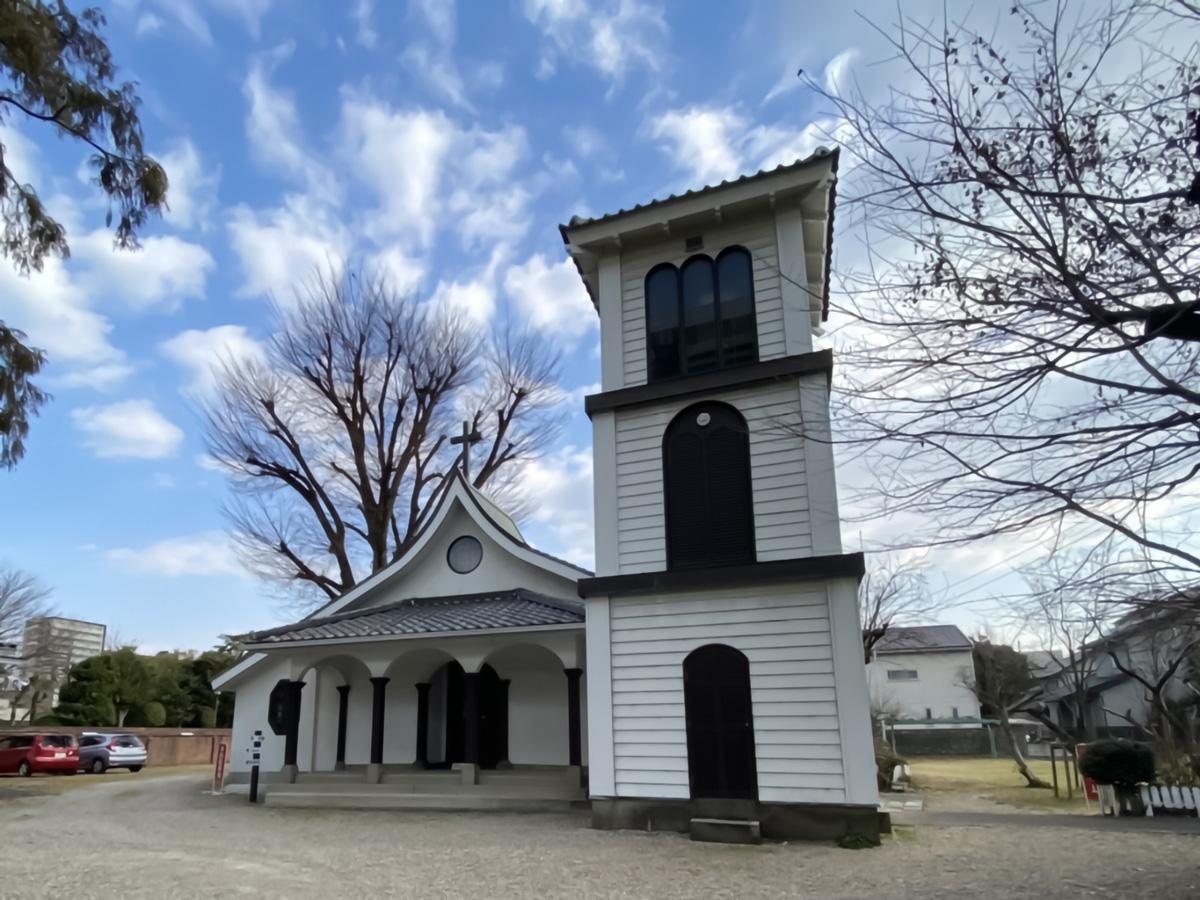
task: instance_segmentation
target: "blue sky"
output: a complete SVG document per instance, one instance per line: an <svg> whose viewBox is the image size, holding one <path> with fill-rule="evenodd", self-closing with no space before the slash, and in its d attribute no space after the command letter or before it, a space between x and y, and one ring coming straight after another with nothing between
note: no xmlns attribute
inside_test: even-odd
<svg viewBox="0 0 1200 900"><path fill-rule="evenodd" d="M590 438L580 398L598 379L596 320L563 251L556 225L574 213L595 214L807 155L830 123L793 75L800 66L826 80L843 77L871 47L872 37L852 6L780 0L665 4L656 0L498 0L491 2L302 3L297 0L119 0L109 5L107 35L122 77L140 82L147 145L169 169L172 211L146 231L140 254L114 254L96 192L87 185L82 149L10 116L3 131L11 166L33 183L67 227L74 257L26 280L0 266L0 316L51 354L44 382L55 397L35 423L27 459L0 479L0 560L35 573L51 587L61 613L99 621L148 649L207 647L218 637L288 618L277 593L242 574L222 532L223 477L205 465L196 402L210 387L208 368L217 353L254 354L267 333L267 298L313 267L348 257L386 269L398 285L487 321L508 318L542 330L564 352L572 415L562 446L526 473L543 500L525 533L547 550L591 563ZM866 15L895 16L891 3L864 3Z"/></svg>

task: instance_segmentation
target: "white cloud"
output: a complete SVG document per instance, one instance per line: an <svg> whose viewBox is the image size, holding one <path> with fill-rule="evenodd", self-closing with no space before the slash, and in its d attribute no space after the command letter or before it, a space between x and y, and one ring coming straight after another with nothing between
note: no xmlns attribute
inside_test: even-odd
<svg viewBox="0 0 1200 900"><path fill-rule="evenodd" d="M671 110L655 116L650 127L651 136L668 144L668 152L677 161L689 169L697 179L705 183L712 183L738 175L742 164L741 152L736 145L745 128L745 119L731 108L690 107L682 110Z"/></svg>
<svg viewBox="0 0 1200 900"><path fill-rule="evenodd" d="M463 79L453 52L456 35L456 22L457 12L454 0L409 0L410 14L424 22L429 32L429 39L415 41L407 47L403 55L403 60L413 76L427 84L438 95L456 105L468 110L474 109L466 95Z"/></svg>
<svg viewBox="0 0 1200 900"><path fill-rule="evenodd" d="M89 406L73 410L70 415L76 427L85 434L84 444L99 457L106 458L120 457L124 458L157 459L172 455L178 448L183 438L183 431L164 417L149 399L136 399L100 406Z"/></svg>
<svg viewBox="0 0 1200 900"><path fill-rule="evenodd" d="M98 298L117 301L134 309L143 309L161 304L172 310L185 298L203 298L208 271L216 265L209 251L202 246L171 235L142 238L140 250L129 251L114 249L111 234L105 230L96 230L72 240L72 257L88 267L86 277L89 291Z"/></svg>
<svg viewBox="0 0 1200 900"><path fill-rule="evenodd" d="M135 32L136 36L140 37L158 32L163 27L163 22L161 18L152 12L146 12L138 17L135 27Z"/></svg>
<svg viewBox="0 0 1200 900"><path fill-rule="evenodd" d="M526 17L540 29L549 43L539 60L537 75L544 78L553 73L558 57L569 60L582 59L616 83L633 67L643 67L652 71L662 68L665 56L665 39L668 33L662 4L648 0L613 0L590 6L578 0L526 0L524 7Z"/></svg>
<svg viewBox="0 0 1200 900"><path fill-rule="evenodd" d="M592 457L590 450L567 446L552 454L524 465L517 476L517 486L521 495L536 501L530 504L533 510L524 523L537 534L535 544L578 564L590 567L594 563Z"/></svg>
<svg viewBox="0 0 1200 900"><path fill-rule="evenodd" d="M176 577L194 575L227 575L242 576L247 573L239 563L236 552L229 537L219 532L204 532L197 535L164 539L138 549L123 547L108 550L106 556L119 567L132 573L165 577Z"/></svg>
<svg viewBox="0 0 1200 900"><path fill-rule="evenodd" d="M444 160L457 135L457 128L444 113L421 110L398 112L383 104L363 99L348 99L343 106L344 129L349 154L355 162L354 171L367 186L378 192L380 204L370 217L368 225L371 231L383 235L405 233L414 235L421 245L428 245L435 231L438 209L439 189Z"/></svg>
<svg viewBox="0 0 1200 900"><path fill-rule="evenodd" d="M351 11L351 15L356 25L356 40L362 46L368 49L374 48L377 42L378 36L373 24L374 0L356 0Z"/></svg>
<svg viewBox="0 0 1200 900"><path fill-rule="evenodd" d="M515 303L515 309L528 324L538 330L562 338L576 340L597 326L597 318L585 289L572 262L566 259L549 265L541 254L534 254L524 264L508 268L504 282L505 290Z"/></svg>
<svg viewBox="0 0 1200 900"><path fill-rule="evenodd" d="M304 184L309 193L326 202L336 203L340 196L340 188L334 176L304 148L299 117L293 96L271 84L270 77L276 68L294 53L294 43L285 43L253 59L243 86L243 94L249 103L245 123L252 154L268 171L277 172Z"/></svg>
<svg viewBox="0 0 1200 900"><path fill-rule="evenodd" d="M366 96L347 96L343 105L343 132L346 137L345 153L355 174L379 199L379 205L367 212L366 231L379 244L400 239L426 249L447 217L455 214L463 240L471 247L485 239L508 240L523 233L528 220L525 207L528 196L523 187L513 181L513 170L529 150L524 130L515 126L495 130L464 128L440 110L397 110L385 103ZM447 195L446 184L454 186Z"/></svg>
<svg viewBox="0 0 1200 900"><path fill-rule="evenodd" d="M275 0L210 0L214 6L228 15L241 19L248 32L257 39L260 35L262 19L266 16Z"/></svg>
<svg viewBox="0 0 1200 900"><path fill-rule="evenodd" d="M112 326L108 319L91 309L88 295L72 279L63 263L54 257L45 261L43 271L31 273L28 277L21 276L9 265L0 265L0 320L27 333L31 345L45 350L55 362L93 364L119 362L124 355L108 341Z"/></svg>
<svg viewBox="0 0 1200 900"><path fill-rule="evenodd" d="M474 323L481 324L490 321L495 313L495 290L489 275L478 279L463 281L441 282L437 285L430 302L437 306L457 314L461 314Z"/></svg>
<svg viewBox="0 0 1200 900"><path fill-rule="evenodd" d="M735 106L692 106L657 113L648 118L645 128L650 137L659 141L664 151L678 169L686 171L696 182L710 184L759 170L790 163L807 156L824 144L835 143L844 124L832 119L817 120L798 129L773 125L754 124Z"/></svg>
<svg viewBox="0 0 1200 900"><path fill-rule="evenodd" d="M425 266L423 262L411 256L399 247L393 246L381 251L369 259L369 266L385 279L389 288L401 295L407 295L417 293L425 274Z"/></svg>
<svg viewBox="0 0 1200 900"><path fill-rule="evenodd" d="M167 152L156 157L166 170L169 180L167 221L184 229L206 228L216 205L217 198L216 193L220 178L220 166L207 170L197 150L190 140L184 139Z"/></svg>
<svg viewBox="0 0 1200 900"><path fill-rule="evenodd" d="M161 343L159 349L163 355L190 371L192 377L188 387L189 392L199 395L207 394L214 388L216 377L224 363L235 361L261 361L265 358L262 344L248 335L246 327L238 325L224 325L203 330L193 329L185 331Z"/></svg>
<svg viewBox="0 0 1200 900"><path fill-rule="evenodd" d="M320 206L308 198L294 195L285 198L285 206L266 210L253 210L244 205L237 206L229 213L227 227L232 245L240 260L245 281L237 294L248 297L273 295L285 301L296 282L318 272L340 267L348 257L352 241L345 227Z"/></svg>
<svg viewBox="0 0 1200 900"><path fill-rule="evenodd" d="M74 370L62 375L51 377L50 382L52 387L68 389L77 388L89 388L100 391L109 391L123 383L134 371L133 366L123 362L113 362Z"/></svg>

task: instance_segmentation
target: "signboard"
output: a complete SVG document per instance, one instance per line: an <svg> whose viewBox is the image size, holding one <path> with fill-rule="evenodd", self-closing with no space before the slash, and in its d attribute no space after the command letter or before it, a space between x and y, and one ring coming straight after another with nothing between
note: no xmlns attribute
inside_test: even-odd
<svg viewBox="0 0 1200 900"><path fill-rule="evenodd" d="M1083 784L1086 798L1090 801L1098 801L1099 797L1098 788L1094 780L1086 776L1083 776ZM1076 758L1077 762L1082 761L1087 749L1087 744L1076 744Z"/></svg>
<svg viewBox="0 0 1200 900"><path fill-rule="evenodd" d="M222 788L228 745L223 741L218 743L216 755L213 786L213 793L219 793Z"/></svg>
<svg viewBox="0 0 1200 900"><path fill-rule="evenodd" d="M248 748L246 764L253 767L261 765L261 755L263 740L263 736L261 731L255 731L252 739L251 746Z"/></svg>

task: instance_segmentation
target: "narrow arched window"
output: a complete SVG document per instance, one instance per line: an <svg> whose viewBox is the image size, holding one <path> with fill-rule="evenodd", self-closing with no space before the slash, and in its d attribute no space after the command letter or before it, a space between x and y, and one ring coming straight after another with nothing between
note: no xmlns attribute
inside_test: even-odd
<svg viewBox="0 0 1200 900"><path fill-rule="evenodd" d="M683 319L683 353L684 371L691 374L715 370L720 366L720 352L718 338L718 313L713 261L707 256L695 256L685 262L680 272Z"/></svg>
<svg viewBox="0 0 1200 900"><path fill-rule="evenodd" d="M732 247L722 251L715 261L706 255L692 256L678 269L667 263L651 269L645 280L647 379L652 382L680 375L695 374L757 362L758 357L752 257L744 247Z"/></svg>
<svg viewBox="0 0 1200 900"><path fill-rule="evenodd" d="M645 282L646 329L648 378L651 382L681 374L679 287L678 271L672 264L655 267L647 276Z"/></svg>
<svg viewBox="0 0 1200 900"><path fill-rule="evenodd" d="M680 412L666 428L663 445L664 485L668 568L675 569L750 563L755 559L752 487L748 431L745 421L735 408L715 401L696 404Z"/></svg>
<svg viewBox="0 0 1200 900"><path fill-rule="evenodd" d="M749 252L740 246L724 250L718 257L716 265L721 327L720 341L722 357L721 362L722 368L757 362L758 358L752 259Z"/></svg>

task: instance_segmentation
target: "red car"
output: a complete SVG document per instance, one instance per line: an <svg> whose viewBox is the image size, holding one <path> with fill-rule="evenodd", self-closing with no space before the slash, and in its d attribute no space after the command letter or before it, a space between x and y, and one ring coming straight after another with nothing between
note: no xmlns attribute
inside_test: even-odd
<svg viewBox="0 0 1200 900"><path fill-rule="evenodd" d="M37 772L75 775L79 765L79 751L75 737L68 734L24 734L0 736L0 773L13 773L23 776L29 776Z"/></svg>

